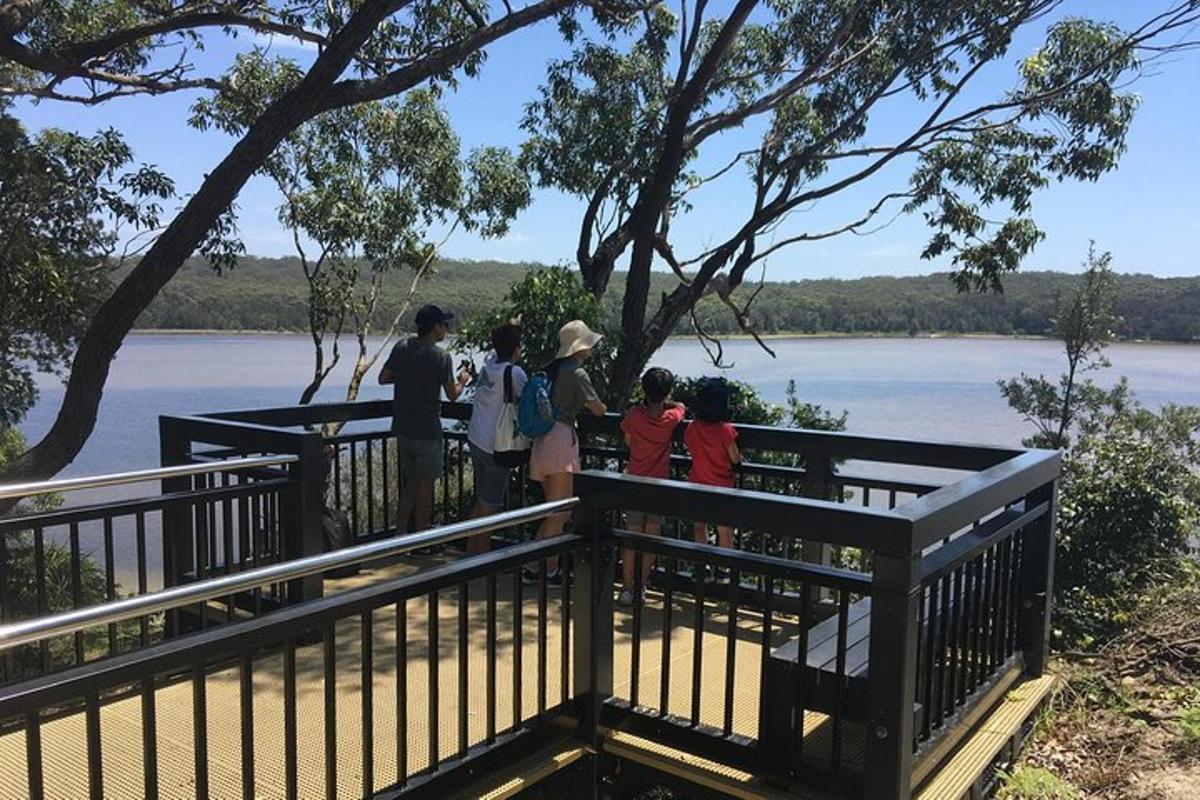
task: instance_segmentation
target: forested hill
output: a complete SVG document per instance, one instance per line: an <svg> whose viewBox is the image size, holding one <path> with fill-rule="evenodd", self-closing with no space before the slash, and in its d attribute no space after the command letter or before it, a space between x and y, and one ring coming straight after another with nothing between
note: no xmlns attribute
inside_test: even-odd
<svg viewBox="0 0 1200 800"><path fill-rule="evenodd" d="M945 274L910 277L875 277L850 280L810 280L770 283L758 296L751 313L761 333L915 334L936 332L1039 335L1050 332L1055 296L1077 278L1058 272L1023 272L1006 277L1003 295L958 295ZM190 263L171 281L138 322L142 329L189 329L303 331L306 326L305 282L296 260L246 258L233 270L220 278L197 259ZM1131 274L1118 276L1120 325L1118 333L1122 338L1200 341L1200 277L1168 278ZM423 284L419 299L444 305L462 316L476 315L501 299L510 284L536 265L447 261ZM736 333L736 326L727 307L707 300L697 314L709 333ZM397 276L394 292L385 297L383 312L396 307L408 276ZM607 298L615 321L623 276L618 273ZM652 298L674 285L671 274L656 274ZM752 287L746 286L738 294L747 298Z"/></svg>

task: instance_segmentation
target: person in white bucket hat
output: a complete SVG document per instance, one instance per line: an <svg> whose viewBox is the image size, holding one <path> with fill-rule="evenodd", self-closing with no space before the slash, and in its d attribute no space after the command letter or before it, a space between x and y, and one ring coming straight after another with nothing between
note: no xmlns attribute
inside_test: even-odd
<svg viewBox="0 0 1200 800"><path fill-rule="evenodd" d="M580 470L580 456L576 422L579 412L586 411L602 417L608 409L600 399L583 365L591 355L595 346L601 341L602 335L591 331L582 320L574 320L563 325L559 332L559 348L555 360L546 371L552 384L551 398L556 420L551 430L534 441L530 461L530 478L541 483L547 502L574 496L574 474ZM538 531L539 540L562 534L568 514L560 514L544 519ZM548 581L554 586L561 582L557 558L548 559ZM537 580L537 573L526 571L526 579Z"/></svg>

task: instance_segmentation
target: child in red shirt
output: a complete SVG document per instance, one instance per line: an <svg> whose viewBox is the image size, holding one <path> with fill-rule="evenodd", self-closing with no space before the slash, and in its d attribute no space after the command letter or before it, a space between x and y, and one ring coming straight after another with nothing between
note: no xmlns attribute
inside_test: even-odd
<svg viewBox="0 0 1200 800"><path fill-rule="evenodd" d="M684 442L691 456L692 465L688 481L700 484L733 488L734 484L734 466L742 460L736 444L737 431L726 419L728 411L728 386L721 380L713 380L700 387L695 418L684 431ZM718 525L717 530L718 546L732 548L732 526ZM699 543L707 543L707 522L694 522L694 539Z"/></svg>
<svg viewBox="0 0 1200 800"><path fill-rule="evenodd" d="M670 397L675 377L666 369L655 367L646 371L642 378L643 402L631 408L621 423L621 429L629 449L629 458L626 474L665 479L669 478L671 444L676 426L683 420L686 410L683 404L672 401ZM635 559L633 551L626 548L623 552L623 590L620 596L621 604L630 604L634 601L635 583ZM660 535L662 521L654 515L629 512L626 517L629 531ZM643 554L641 586L644 587L655 562L651 555Z"/></svg>

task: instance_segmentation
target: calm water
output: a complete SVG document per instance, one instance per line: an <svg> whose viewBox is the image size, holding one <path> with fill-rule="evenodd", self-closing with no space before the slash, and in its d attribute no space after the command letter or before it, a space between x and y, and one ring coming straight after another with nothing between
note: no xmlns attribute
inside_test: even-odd
<svg viewBox="0 0 1200 800"><path fill-rule="evenodd" d="M774 360L751 342L737 341L726 345L726 360L734 365L726 374L754 385L768 400L782 401L788 379L796 379L802 400L849 412L849 429L855 432L983 444L1016 445L1032 429L1004 404L995 381L1022 372L1058 375L1063 358L1056 342L994 339L788 339L771 342L778 356ZM65 476L157 466L157 417L161 414L188 414L294 403L311 367L310 342L305 337L268 335L139 335L130 337L116 359L102 401L96 431ZM1167 402L1200 404L1200 345L1121 344L1108 349L1114 368L1095 374L1099 383L1109 384L1127 374L1140 400L1153 408ZM655 362L685 376L715 373L701 347L693 340L676 340L664 347ZM41 380L41 400L21 428L34 441L48 429L61 399L62 387L52 376ZM332 374L318 400L340 400L349 365ZM389 390L376 384L374 371L363 386L362 399L387 398Z"/></svg>

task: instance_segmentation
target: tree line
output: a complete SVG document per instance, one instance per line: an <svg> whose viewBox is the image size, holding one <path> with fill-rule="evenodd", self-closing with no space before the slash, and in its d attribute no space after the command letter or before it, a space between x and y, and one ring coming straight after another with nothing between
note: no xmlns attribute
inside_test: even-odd
<svg viewBox="0 0 1200 800"><path fill-rule="evenodd" d="M944 273L907 277L869 277L850 280L820 279L769 283L756 300L752 312L755 327L761 334L814 333L913 335L935 333L1039 336L1053 334L1056 299L1079 284L1080 275L1049 271L1018 272L1005 278L1002 293L959 293ZM138 319L141 329L306 331L309 310L305 284L295 259L242 257L235 268L218 276L201 260L192 260ZM1115 274L1117 296L1113 335L1126 340L1200 341L1200 277L1163 278L1142 274ZM510 286L540 265L491 261L442 260L420 287L421 298L453 308L465 321L486 315ZM717 298L709 297L697 304L696 319L703 331L713 335L739 334L738 322ZM403 288L395 285L384 292L378 311L381 318L390 317L403 303ZM619 291L608 295L604 305L609 324L620 324ZM654 275L652 290L666 289L675 279L669 274ZM676 325L675 334L694 334L693 322L688 318ZM411 307L400 319L407 326L414 311ZM614 273L613 284L622 284L625 273Z"/></svg>

